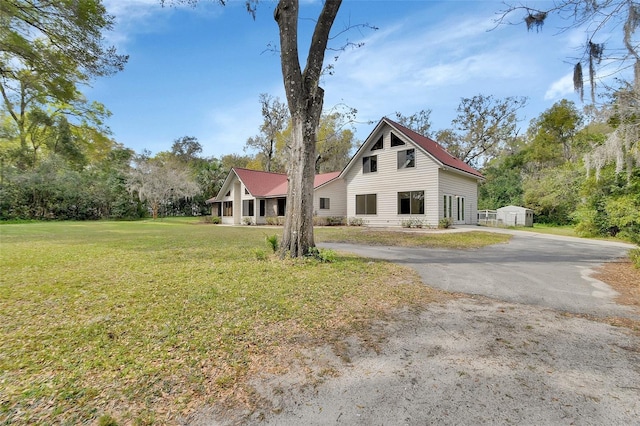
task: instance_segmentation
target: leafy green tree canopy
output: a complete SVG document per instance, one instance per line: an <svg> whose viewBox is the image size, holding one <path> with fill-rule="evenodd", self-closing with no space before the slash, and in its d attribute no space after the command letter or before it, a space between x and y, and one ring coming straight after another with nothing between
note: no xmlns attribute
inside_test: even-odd
<svg viewBox="0 0 640 426"><path fill-rule="evenodd" d="M115 47L105 47L103 33L113 28L114 18L107 13L100 0L67 0L45 1L19 0L1 0L0 5L0 75L4 78L15 78L15 73L26 67L42 75L47 76L50 93L57 93L59 84L70 79L70 73L77 73L71 78L86 81L89 77L110 75L123 69L128 57L116 53Z"/></svg>
<svg viewBox="0 0 640 426"><path fill-rule="evenodd" d="M471 98L462 98L457 110L459 115L452 121L452 128L443 130L437 133L436 138L454 156L475 167L480 168L488 161L497 156L506 145L518 135L518 119L517 112L526 105L527 99L523 97L507 97L503 99L498 99L490 95L479 94Z"/></svg>

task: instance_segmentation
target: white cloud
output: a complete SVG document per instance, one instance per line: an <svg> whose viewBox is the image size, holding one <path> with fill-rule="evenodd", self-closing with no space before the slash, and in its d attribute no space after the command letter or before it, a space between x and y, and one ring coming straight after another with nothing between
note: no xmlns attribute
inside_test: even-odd
<svg viewBox="0 0 640 426"><path fill-rule="evenodd" d="M158 0L105 0L104 5L108 13L114 16L116 20L114 30L104 35L108 42L115 45L120 48L123 48L134 34L149 32L157 28L161 21L159 15L163 8Z"/></svg>
<svg viewBox="0 0 640 426"><path fill-rule="evenodd" d="M161 8L160 0L105 0L104 5L108 12L113 15L123 18L129 17L130 18L134 18L143 15L147 15L150 10Z"/></svg>
<svg viewBox="0 0 640 426"><path fill-rule="evenodd" d="M521 42L509 36L509 32L502 27L490 32L486 30L494 27L491 17L471 17L457 16L454 20L423 23L424 17L416 17L393 23L388 27L367 37L363 48L345 53L336 64L336 74L327 79L327 105L331 105L339 100L358 108L360 120L378 120L380 116L398 111L407 115L424 108L453 113L460 98L473 96L479 93L507 96L524 95L522 81L530 81L532 76L537 75L539 66L533 56L522 49ZM446 117L442 123L434 123L435 127L444 126L449 122Z"/></svg>
<svg viewBox="0 0 640 426"><path fill-rule="evenodd" d="M115 27L113 31L105 35L108 41L120 48L124 47L135 35L140 34L160 32L164 30L173 13L179 10L189 10L202 16L213 17L221 15L224 8L212 2L202 1L195 7L186 3L166 1L164 5L158 0L104 0L104 5L108 13L116 18Z"/></svg>
<svg viewBox="0 0 640 426"><path fill-rule="evenodd" d="M544 95L544 99L553 101L561 98L568 94L574 93L573 73L568 73L558 80L552 83Z"/></svg>

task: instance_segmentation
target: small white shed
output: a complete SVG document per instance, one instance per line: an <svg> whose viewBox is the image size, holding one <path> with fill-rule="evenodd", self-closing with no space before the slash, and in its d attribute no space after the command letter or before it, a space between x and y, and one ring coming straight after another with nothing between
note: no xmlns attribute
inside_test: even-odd
<svg viewBox="0 0 640 426"><path fill-rule="evenodd" d="M511 205L496 209L496 215L497 223L504 226L522 226L533 227L533 210L518 206Z"/></svg>

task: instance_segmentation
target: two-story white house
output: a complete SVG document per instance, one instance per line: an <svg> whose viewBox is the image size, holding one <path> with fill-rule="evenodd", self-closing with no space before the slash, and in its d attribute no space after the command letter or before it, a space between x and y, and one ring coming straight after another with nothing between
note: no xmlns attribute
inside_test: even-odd
<svg viewBox="0 0 640 426"><path fill-rule="evenodd" d="M368 226L399 226L406 221L417 220L428 226L437 226L442 218L450 218L454 224L475 224L477 219L478 183L484 179L481 173L459 159L451 155L438 143L387 118L383 117L341 173L340 178L344 180L347 188L347 216L362 218Z"/></svg>
<svg viewBox="0 0 640 426"><path fill-rule="evenodd" d="M387 118L383 118L374 129L342 171L317 175L314 182L314 216L338 216L361 219L366 226L401 226L409 221L417 221L426 226L437 226L442 218L450 218L454 224L475 224L477 220L478 183L484 179L480 173L459 159L452 156L438 143L407 128ZM212 214L221 217L224 224L242 224L249 218L251 223L259 224L266 223L268 217L284 215L286 205L287 175L236 168L230 172L217 196L207 202L212 203Z"/></svg>

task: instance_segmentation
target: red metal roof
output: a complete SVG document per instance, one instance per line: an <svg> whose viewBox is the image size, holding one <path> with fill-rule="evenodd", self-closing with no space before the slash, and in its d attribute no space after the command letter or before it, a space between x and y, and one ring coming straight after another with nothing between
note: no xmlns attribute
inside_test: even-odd
<svg viewBox="0 0 640 426"><path fill-rule="evenodd" d="M417 144L430 154L441 163L446 166L451 167L478 177L484 179L484 176L478 171L461 160L447 152L440 144L433 140L401 125L385 117L383 120Z"/></svg>
<svg viewBox="0 0 640 426"><path fill-rule="evenodd" d="M286 190L287 178L286 174L275 173L237 168L233 168L232 171L234 171L245 186L254 197L261 197L274 195L273 190L284 185L286 195Z"/></svg>
<svg viewBox="0 0 640 426"><path fill-rule="evenodd" d="M233 168L232 170L242 182L250 193L255 197L267 197L286 196L288 189L288 182L286 174L268 172L252 170L240 168ZM314 181L314 189L331 181L339 176L340 171L315 175Z"/></svg>
<svg viewBox="0 0 640 426"><path fill-rule="evenodd" d="M341 171L335 171L337 172L332 172L320 174L315 175L314 182L314 189L318 188L318 187L327 183L338 177L340 175Z"/></svg>

